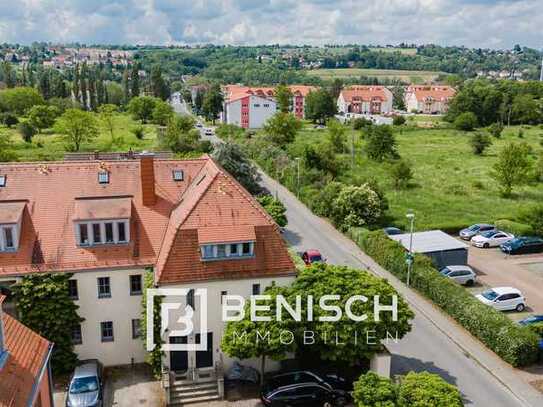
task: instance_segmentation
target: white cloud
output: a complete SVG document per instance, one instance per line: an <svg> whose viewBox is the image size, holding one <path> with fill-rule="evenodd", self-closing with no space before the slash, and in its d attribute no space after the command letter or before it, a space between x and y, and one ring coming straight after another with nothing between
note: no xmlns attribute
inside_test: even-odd
<svg viewBox="0 0 543 407"><path fill-rule="evenodd" d="M0 41L28 43L34 41L76 41L88 43L142 43L165 44L223 43L244 44L286 43L297 44L350 43L366 43L383 44L405 42L451 44L484 47L508 48L517 43L534 47L541 47L540 27L543 20L543 11L539 0L292 0L20 0L18 6L13 8L13 0L0 0Z"/></svg>

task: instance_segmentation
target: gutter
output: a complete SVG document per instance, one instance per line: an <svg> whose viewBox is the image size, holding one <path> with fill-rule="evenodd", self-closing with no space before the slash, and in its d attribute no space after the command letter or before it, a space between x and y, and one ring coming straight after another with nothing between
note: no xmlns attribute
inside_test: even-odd
<svg viewBox="0 0 543 407"><path fill-rule="evenodd" d="M48 351L44 358L43 363L38 376L35 381L32 387L31 393L27 403L27 407L32 407L39 393L40 386L46 371L49 373L49 388L50 392L51 406L54 406L52 391L52 379L50 365L50 361L54 344L50 342Z"/></svg>

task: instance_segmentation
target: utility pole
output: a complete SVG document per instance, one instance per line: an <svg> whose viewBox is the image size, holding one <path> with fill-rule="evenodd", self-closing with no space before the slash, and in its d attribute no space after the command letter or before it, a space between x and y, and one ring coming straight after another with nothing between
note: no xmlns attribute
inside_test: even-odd
<svg viewBox="0 0 543 407"><path fill-rule="evenodd" d="M355 136L354 132L352 132L351 141L351 159L352 169L354 172L355 158L355 149L354 145L355 141L354 140Z"/></svg>
<svg viewBox="0 0 543 407"><path fill-rule="evenodd" d="M301 158L300 157L296 157L295 159L297 163L297 198L299 198L300 186L300 162Z"/></svg>
<svg viewBox="0 0 543 407"><path fill-rule="evenodd" d="M411 211L409 211L406 216L409 219L410 223L410 233L409 252L407 256L406 255L407 269L407 280L406 284L408 288L410 285L410 279L414 260L413 251L413 242L414 224L415 214Z"/></svg>

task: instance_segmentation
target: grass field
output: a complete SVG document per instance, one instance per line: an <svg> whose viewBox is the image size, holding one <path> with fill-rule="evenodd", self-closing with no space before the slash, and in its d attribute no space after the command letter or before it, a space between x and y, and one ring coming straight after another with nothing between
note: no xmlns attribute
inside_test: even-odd
<svg viewBox="0 0 543 407"><path fill-rule="evenodd" d="M140 125L140 123L135 121L127 114L117 114L115 122L115 142L112 142L109 132L100 125L98 137L90 143L82 144L81 151L128 151L131 147L133 151L152 150L156 148L156 126L152 125L144 125L144 138L140 140L129 130ZM35 135L31 143L24 142L20 135L14 128L10 129L0 126L0 132L6 132L10 134L19 161L39 161L62 160L64 155L67 150L67 146L61 135L54 133L52 129L47 129L41 134Z"/></svg>
<svg viewBox="0 0 543 407"><path fill-rule="evenodd" d="M342 79L357 78L362 76L371 77L375 77L379 79L397 79L411 83L423 83L435 80L443 72L429 71L419 71L397 70L371 69L353 68L339 68L335 69L319 69L307 71L308 75L318 76L322 79L333 79L338 78Z"/></svg>
<svg viewBox="0 0 543 407"><path fill-rule="evenodd" d="M416 55L418 49L414 48L395 48L377 47L373 47L375 48L370 48L371 51L382 52L389 52L387 53L400 52L401 54L408 55Z"/></svg>
<svg viewBox="0 0 543 407"><path fill-rule="evenodd" d="M498 152L510 141L519 141L517 128L505 129L502 139L493 139L493 144L482 157L474 155L469 144L469 134L450 129L427 129L407 128L396 135L401 156L412 163L414 175L411 187L403 190L396 190L390 176L390 164L371 161L363 154L365 143L357 133L355 145L356 157L355 168L351 169L351 157L349 153L340 155L346 167L339 180L346 183L359 183L369 178L375 178L386 193L390 207L390 213L397 225L402 226L406 224L405 214L411 209L416 213L416 229L441 228L450 229L478 222L490 222L500 219L515 219L520 209L529 205L543 202L543 188L541 184L533 184L515 188L513 198L500 197L498 185L490 176L491 167L496 161ZM292 148L294 154L301 154L304 143L313 143L325 136L326 130L304 130L298 134L296 141ZM535 126L524 130L524 140L533 147L534 153L538 153L543 150L540 144L541 130ZM349 133L348 140L352 139Z"/></svg>

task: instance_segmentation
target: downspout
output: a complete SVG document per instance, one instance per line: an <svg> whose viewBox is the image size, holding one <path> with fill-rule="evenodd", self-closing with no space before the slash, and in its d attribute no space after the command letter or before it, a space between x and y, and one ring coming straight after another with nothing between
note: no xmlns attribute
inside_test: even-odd
<svg viewBox="0 0 543 407"><path fill-rule="evenodd" d="M50 343L48 351L44 359L42 367L38 376L33 385L31 393L27 403L27 407L31 407L33 406L39 392L41 381L42 381L46 371L47 371L51 374L50 364L50 360L52 353L53 348L54 344ZM51 387L52 376L49 376L49 385L50 391L51 405L54 406L52 398L52 385Z"/></svg>

